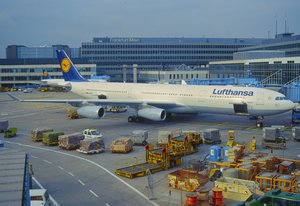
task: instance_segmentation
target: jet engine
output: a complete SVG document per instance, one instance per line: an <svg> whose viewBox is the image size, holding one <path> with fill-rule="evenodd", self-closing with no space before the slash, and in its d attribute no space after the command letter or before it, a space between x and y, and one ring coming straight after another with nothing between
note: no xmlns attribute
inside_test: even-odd
<svg viewBox="0 0 300 206"><path fill-rule="evenodd" d="M103 107L99 106L85 106L81 107L77 109L77 113L81 116L88 118L96 119L100 119L100 118L104 117L105 113L105 109Z"/></svg>
<svg viewBox="0 0 300 206"><path fill-rule="evenodd" d="M156 108L146 108L138 110L138 116L155 121L164 121L166 118L166 111L164 109Z"/></svg>

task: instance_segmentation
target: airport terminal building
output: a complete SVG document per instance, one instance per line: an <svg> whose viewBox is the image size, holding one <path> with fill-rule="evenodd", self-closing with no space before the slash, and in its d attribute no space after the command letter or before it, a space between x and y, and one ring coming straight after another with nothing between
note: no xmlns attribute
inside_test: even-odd
<svg viewBox="0 0 300 206"><path fill-rule="evenodd" d="M239 48L241 48L261 44L264 39L254 38L128 38L122 37L118 38L101 37L97 38L93 38L92 42L82 42L81 53L82 58L88 58L90 62L97 64L97 75L109 75L112 81L122 81L125 79L132 82L133 64L137 64L138 72L154 71L170 71L170 68L174 68L184 64L191 67L202 67L206 65L211 61L217 61L232 60L234 52L237 52ZM124 73L127 76L124 78Z"/></svg>
<svg viewBox="0 0 300 206"><path fill-rule="evenodd" d="M277 50L284 51L286 57L295 57L300 56L300 35L293 35L293 33L283 33L281 34L277 34L274 39L268 39L261 42L262 43L254 46L253 46L241 48L238 49L239 52L247 51L266 50Z"/></svg>
<svg viewBox="0 0 300 206"><path fill-rule="evenodd" d="M56 79L62 79L62 73L57 59L48 59L50 58L45 59L0 59L0 87L13 87L24 86L32 84L41 80L43 75L43 68L50 74L51 78ZM75 65L79 70L82 75L86 78L90 78L91 76L96 74L96 65L90 63L86 60L82 59L78 59L74 58L76 59L72 59Z"/></svg>
<svg viewBox="0 0 300 206"><path fill-rule="evenodd" d="M234 60L228 61L210 62L209 67L210 78L217 78L240 77L248 77L255 78L263 84L268 85L280 85L289 84L295 81L300 81L300 57L276 57L274 58L269 58L247 59Z"/></svg>

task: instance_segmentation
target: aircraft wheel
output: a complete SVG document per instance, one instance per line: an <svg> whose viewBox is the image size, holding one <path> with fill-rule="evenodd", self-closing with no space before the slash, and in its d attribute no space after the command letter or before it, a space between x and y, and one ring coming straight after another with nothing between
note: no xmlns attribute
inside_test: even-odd
<svg viewBox="0 0 300 206"><path fill-rule="evenodd" d="M128 117L128 122L133 122L133 117L131 116Z"/></svg>
<svg viewBox="0 0 300 206"><path fill-rule="evenodd" d="M258 122L257 124L256 122L256 127L258 128L262 128L263 127L263 123L262 122Z"/></svg>

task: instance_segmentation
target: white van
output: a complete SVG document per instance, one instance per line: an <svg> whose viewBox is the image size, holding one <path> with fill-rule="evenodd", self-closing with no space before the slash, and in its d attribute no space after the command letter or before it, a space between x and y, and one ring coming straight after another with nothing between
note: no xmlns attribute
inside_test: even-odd
<svg viewBox="0 0 300 206"><path fill-rule="evenodd" d="M46 189L30 189L30 205L33 206L50 206L51 204L50 202L48 193Z"/></svg>

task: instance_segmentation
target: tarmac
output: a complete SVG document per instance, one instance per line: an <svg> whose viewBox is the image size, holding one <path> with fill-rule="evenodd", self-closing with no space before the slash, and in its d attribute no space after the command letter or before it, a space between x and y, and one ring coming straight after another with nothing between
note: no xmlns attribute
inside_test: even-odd
<svg viewBox="0 0 300 206"><path fill-rule="evenodd" d="M117 168L125 166L124 163L135 158L145 158L145 149L141 146L135 146L132 152L125 154L110 153L108 149L110 144L115 138L128 135L134 130L149 130L149 143L156 143L159 130L172 130L176 129L200 131L209 128L215 128L220 130L223 147L227 143L227 130L235 130L235 140L240 143L248 143L254 136L257 141L257 149L262 152L270 153L272 151L261 147L262 135L262 129L256 128L255 123L244 116L216 115L212 114L186 115L177 115L164 122L157 122L147 121L143 123L127 123L127 117L135 113L131 109L124 113L107 113L103 119L89 119L85 118L72 120L67 118L66 110L71 107L66 104L16 102L4 93L0 93L0 119L9 119L9 127L18 127L18 134L16 138L5 139L5 148L27 153L29 158L29 162L33 165L34 176L49 192L59 205L102 205L106 206L121 205L182 205L185 200L185 192L168 187L167 174L179 169L188 167L188 161L192 159L202 160L209 152L210 145L203 144L199 146L199 151L195 154L183 157L183 164L179 167L142 177L131 179L120 177L114 174ZM61 131L66 134L81 131L87 128L96 128L101 131L107 150L102 154L86 155L73 151L63 150L55 146L51 147L31 141L31 130L38 127L50 127L57 131ZM288 140L286 150L273 150L273 156L300 159L300 143L293 141L291 129L291 112L283 114L265 117L263 126L286 125L285 135ZM59 99L80 98L76 95L71 93L43 93L35 91L31 93L13 92L13 94L22 99L35 99L40 98Z"/></svg>

